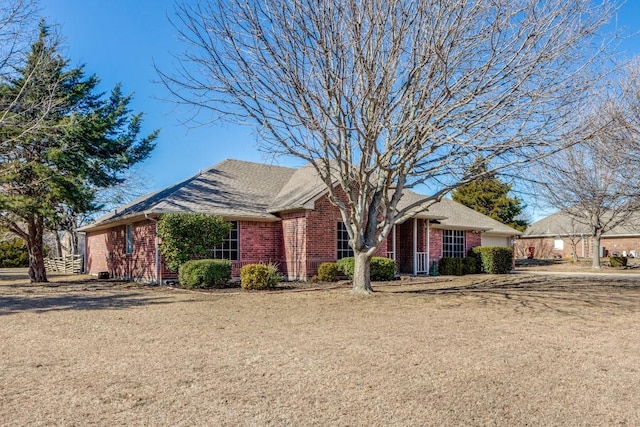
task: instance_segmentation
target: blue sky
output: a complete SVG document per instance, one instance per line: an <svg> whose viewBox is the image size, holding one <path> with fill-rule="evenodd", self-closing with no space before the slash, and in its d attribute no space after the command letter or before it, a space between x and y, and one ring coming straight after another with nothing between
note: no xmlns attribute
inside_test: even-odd
<svg viewBox="0 0 640 427"><path fill-rule="evenodd" d="M173 14L174 0L44 0L42 13L50 24L57 24L64 40L65 52L74 65L84 64L86 71L100 76L103 90L108 91L118 82L122 83L125 94L134 92L133 111L145 113L144 128L147 133L156 128L161 129L155 152L139 169L149 178L148 190L165 187L190 176L226 158L232 158L254 161L269 161L256 148L256 139L251 128L221 123L191 129L182 124L188 117L187 112L162 99L168 99L167 91L158 83L153 64L170 71L172 62L171 53L178 53L181 48L174 29L167 19ZM640 32L640 0L629 0L621 9L617 18L617 25L626 28L626 34ZM625 56L640 54L640 36L634 35L621 43L620 48ZM279 164L297 166L300 161L281 159Z"/></svg>

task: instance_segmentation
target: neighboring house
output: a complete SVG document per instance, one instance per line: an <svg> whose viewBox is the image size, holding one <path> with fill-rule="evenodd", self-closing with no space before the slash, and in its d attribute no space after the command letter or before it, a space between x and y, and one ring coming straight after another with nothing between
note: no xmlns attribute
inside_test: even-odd
<svg viewBox="0 0 640 427"><path fill-rule="evenodd" d="M592 233L588 226L578 223L564 212L560 211L531 224L515 244L516 257L521 258L531 257L540 259L551 258L562 258L571 257L575 254L577 258L592 258ZM640 256L640 221L632 220L627 224L618 226L603 235L600 244L600 256L623 255L635 257Z"/></svg>
<svg viewBox="0 0 640 427"><path fill-rule="evenodd" d="M226 160L195 176L157 192L142 197L103 216L80 230L86 233L86 271L91 274L108 271L112 277L130 278L156 282L175 280L176 274L167 270L158 248L156 221L162 214L182 212L206 213L220 216L231 222L233 227L224 243L212 250L212 257L230 259L233 265L233 275L238 277L241 266L251 263L277 263L284 276L291 280L305 280L315 275L320 264L352 255L347 233L338 210L329 200L326 188L310 165L298 169L234 160ZM427 274L431 263L445 256L464 257L470 248L482 244L510 246L518 231L450 200L443 200L410 220L398 225L378 250L378 255L396 259L400 273L413 274ZM403 197L404 205L427 198L409 191Z"/></svg>

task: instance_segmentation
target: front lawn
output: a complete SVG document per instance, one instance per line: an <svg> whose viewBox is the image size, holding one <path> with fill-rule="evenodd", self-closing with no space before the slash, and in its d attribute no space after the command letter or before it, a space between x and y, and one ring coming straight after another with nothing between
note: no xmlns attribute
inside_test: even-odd
<svg viewBox="0 0 640 427"><path fill-rule="evenodd" d="M377 293L371 296L352 295L348 286L283 290L276 292L198 292L109 281L58 282L45 287L16 282L0 282L0 373L0 419L3 425L406 425L640 425L637 397L640 393L640 283L636 277L569 278L524 275L482 276L442 277L374 284Z"/></svg>

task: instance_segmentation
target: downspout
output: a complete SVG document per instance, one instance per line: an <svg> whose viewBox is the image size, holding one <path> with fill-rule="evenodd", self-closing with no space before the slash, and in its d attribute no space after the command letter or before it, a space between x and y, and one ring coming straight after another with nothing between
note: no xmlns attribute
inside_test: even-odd
<svg viewBox="0 0 640 427"><path fill-rule="evenodd" d="M158 226L158 220L150 217L148 213L145 213L145 219L152 220L155 224L155 284L157 285L161 284L160 280L161 280L159 272L159 249Z"/></svg>
<svg viewBox="0 0 640 427"><path fill-rule="evenodd" d="M427 257L426 255L427 263L426 267L427 269L427 275L429 275L430 267L431 263L430 256L430 221L428 218L426 221L426 249Z"/></svg>
<svg viewBox="0 0 640 427"><path fill-rule="evenodd" d="M413 220L413 275L416 276L417 274L417 218L414 217Z"/></svg>

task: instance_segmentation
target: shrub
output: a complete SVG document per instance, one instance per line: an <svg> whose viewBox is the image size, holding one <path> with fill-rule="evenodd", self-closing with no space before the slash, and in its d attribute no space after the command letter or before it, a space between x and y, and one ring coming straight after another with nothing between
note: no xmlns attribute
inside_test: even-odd
<svg viewBox="0 0 640 427"><path fill-rule="evenodd" d="M395 277L396 266L395 261L389 258L381 257L372 257L370 268L370 279L373 281L384 281L393 280ZM347 257L339 260L336 263L339 270L343 273L351 280L353 279L355 267L355 257Z"/></svg>
<svg viewBox="0 0 640 427"><path fill-rule="evenodd" d="M188 289L199 288L220 287L227 283L231 278L232 265L230 261L217 259L205 259L203 260L196 260L188 261L181 265L179 269L179 281L182 286Z"/></svg>
<svg viewBox="0 0 640 427"><path fill-rule="evenodd" d="M241 280L241 287L244 289L254 289L258 290L272 288L280 281L280 276L277 267L272 264L249 264L242 267L240 272Z"/></svg>
<svg viewBox="0 0 640 427"><path fill-rule="evenodd" d="M326 282L333 282L337 281L339 276L340 272L336 263L330 262L324 262L326 263L321 263L318 269L317 278L318 280Z"/></svg>
<svg viewBox="0 0 640 427"><path fill-rule="evenodd" d="M355 266L355 257L346 257L337 261L336 264L339 270L344 274L351 280L353 279Z"/></svg>
<svg viewBox="0 0 640 427"><path fill-rule="evenodd" d="M511 248L501 247L483 247L479 246L473 248L472 251L475 257L480 259L480 267L483 272L491 274L506 274L511 271L513 262L513 252Z"/></svg>
<svg viewBox="0 0 640 427"><path fill-rule="evenodd" d="M440 260L439 265L439 274L444 275L450 275L461 276L465 274L464 267L464 263L463 258L451 258L445 257Z"/></svg>
<svg viewBox="0 0 640 427"><path fill-rule="evenodd" d="M469 256L463 259L463 266L464 274L477 274L478 272L478 263L476 258L471 256Z"/></svg>
<svg viewBox="0 0 640 427"><path fill-rule="evenodd" d="M1 242L0 243L0 267L5 268L28 267L29 263L28 252L26 242L21 239L13 239Z"/></svg>
<svg viewBox="0 0 640 427"><path fill-rule="evenodd" d="M395 276L396 269L396 265L394 260L389 258L381 257L373 257L371 261L371 266L370 277L372 281L387 281L394 280Z"/></svg>
<svg viewBox="0 0 640 427"><path fill-rule="evenodd" d="M181 213L169 213L162 216L158 222L158 236L160 240L159 248L165 259L168 268L172 271L179 271L181 265L192 259L205 259L211 256L212 249L223 241L231 229L231 223L226 221L222 218L205 214Z"/></svg>
<svg viewBox="0 0 640 427"><path fill-rule="evenodd" d="M609 260L611 267L626 267L628 259L626 257L618 256L611 256Z"/></svg>

